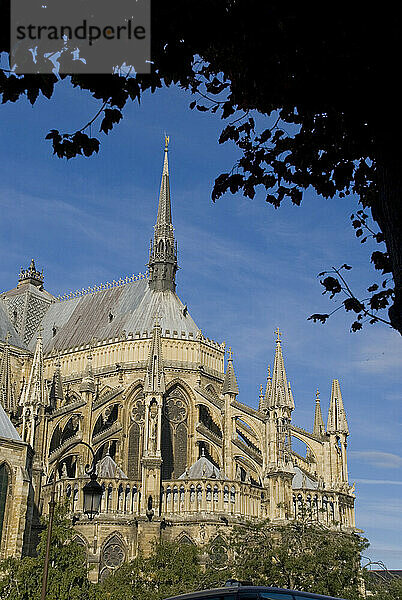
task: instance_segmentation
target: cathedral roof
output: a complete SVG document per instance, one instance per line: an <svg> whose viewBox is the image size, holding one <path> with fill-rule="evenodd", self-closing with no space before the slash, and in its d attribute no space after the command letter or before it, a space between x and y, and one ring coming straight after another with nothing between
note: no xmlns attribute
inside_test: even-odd
<svg viewBox="0 0 402 600"><path fill-rule="evenodd" d="M4 302L0 297L0 340L4 341L8 332L10 333L9 342L12 346L24 349L27 349L26 345L23 341L20 336L17 332L8 315L6 305L5 307Z"/></svg>
<svg viewBox="0 0 402 600"><path fill-rule="evenodd" d="M150 336L154 326L155 315L158 313L163 336L168 329L171 336L175 330L179 339L184 331L186 338L191 333L195 338L199 329L174 291L150 291L147 279L140 280L63 301L56 302L49 307L42 321L44 352L47 353L55 349L60 350L91 343L93 339L104 340L127 334L147 331ZM35 344L35 339L32 339L31 346Z"/></svg>
<svg viewBox="0 0 402 600"><path fill-rule="evenodd" d="M174 238L171 209L168 161L168 137L166 137L163 169L154 239L151 245L148 276L133 277L72 294L57 299L43 289L43 274L37 271L33 260L28 269L22 270L17 288L2 295L4 306L9 317L13 315L21 295L25 295L25 304L34 314L21 311L21 319L21 338L34 350L38 329L42 327L43 347L45 354L93 344L95 342L130 336L151 338L156 314L160 323L162 337L196 338L199 330L175 291L175 276L177 268L177 250Z"/></svg>
<svg viewBox="0 0 402 600"><path fill-rule="evenodd" d="M292 489L318 489L318 482L314 481L308 476L298 467L294 466L295 473L293 477L292 484Z"/></svg>
<svg viewBox="0 0 402 600"><path fill-rule="evenodd" d="M21 441L20 437L14 426L5 412L1 404L0 405L0 438L3 438L11 440Z"/></svg>
<svg viewBox="0 0 402 600"><path fill-rule="evenodd" d="M120 479L127 479L127 475L121 469L110 455L111 454L106 454L97 464L96 468L96 472L99 478L104 478L109 479L113 478Z"/></svg>
<svg viewBox="0 0 402 600"><path fill-rule="evenodd" d="M179 479L196 479L207 478L226 479L225 475L203 454L198 460L179 477Z"/></svg>

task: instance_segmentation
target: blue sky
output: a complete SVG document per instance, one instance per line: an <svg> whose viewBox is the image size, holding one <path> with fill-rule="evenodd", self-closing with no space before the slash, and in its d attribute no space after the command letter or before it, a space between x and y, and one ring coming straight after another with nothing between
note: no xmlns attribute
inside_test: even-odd
<svg viewBox="0 0 402 600"><path fill-rule="evenodd" d="M324 295L315 275L326 268L346 262L354 266L348 277L358 294L376 279L369 265L370 247L359 243L351 229L349 216L357 207L356 199L322 199L307 191L301 208L286 204L277 211L259 195L253 201L228 194L213 205L210 198L214 177L230 169L240 154L233 145L216 143L223 123L219 118L188 110L189 96L174 88L145 96L140 106L130 103L119 126L107 137L103 136L99 156L63 161L52 156L50 143L43 139L52 127L68 132L84 125L99 107L89 96L62 84L51 102L41 100L33 109L27 101L1 107L2 131L0 150L2 171L1 182L0 291L15 287L20 267L27 266L33 256L39 268L44 268L46 289L57 295L145 270L156 211L163 155L163 132L170 133L170 165L174 226L179 248L178 294L205 335L232 347L241 401L256 407L260 383L265 384L268 363L272 365L274 352L274 328L281 327L286 368L296 403L293 422L311 430L314 410L315 390L319 387L325 421L332 379L339 378L351 434L349 440L349 481L356 481L357 523L373 544L367 555L385 562L389 568L402 568L402 452L400 448L402 347L400 335L383 325L367 326L361 333L349 334L351 318L339 310L325 326L305 320L313 312L330 312L332 304Z"/></svg>

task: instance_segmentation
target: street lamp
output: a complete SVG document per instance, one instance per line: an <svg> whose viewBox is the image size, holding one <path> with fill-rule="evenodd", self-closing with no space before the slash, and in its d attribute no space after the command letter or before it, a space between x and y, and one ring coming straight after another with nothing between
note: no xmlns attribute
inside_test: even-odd
<svg viewBox="0 0 402 600"><path fill-rule="evenodd" d="M45 555L41 595L41 600L45 600L46 596L50 552L52 529L56 502L55 501L56 478L59 465L63 455L64 455L73 448L80 444L84 445L89 449L92 454L92 464L85 467L86 474L90 476L90 481L83 487L84 501L84 512L91 521L99 512L100 504L103 491L101 486L97 481L95 455L93 449L86 442L78 441L67 447L63 453L58 458L55 466L50 498L49 505L49 517L47 534L46 551Z"/></svg>
<svg viewBox="0 0 402 600"><path fill-rule="evenodd" d="M99 510L103 491L101 486L97 481L97 476L94 470L90 475L90 481L83 486L84 502L83 512L88 516L89 520L93 520L96 514L99 514Z"/></svg>

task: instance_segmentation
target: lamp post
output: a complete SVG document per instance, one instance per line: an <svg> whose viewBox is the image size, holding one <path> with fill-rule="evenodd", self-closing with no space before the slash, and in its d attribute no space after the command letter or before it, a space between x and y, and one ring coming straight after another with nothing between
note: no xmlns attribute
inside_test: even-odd
<svg viewBox="0 0 402 600"><path fill-rule="evenodd" d="M92 454L92 464L85 467L86 474L90 476L90 481L86 483L83 488L84 498L84 512L91 521L99 511L102 494L102 488L97 481L95 455L93 449L86 442L78 441L67 447L60 457L56 460L49 504L49 516L45 556L44 563L42 586L41 595L41 600L45 600L46 596L48 573L50 554L51 536L56 502L55 501L56 478L59 465L64 454L80 444L84 445L89 449Z"/></svg>

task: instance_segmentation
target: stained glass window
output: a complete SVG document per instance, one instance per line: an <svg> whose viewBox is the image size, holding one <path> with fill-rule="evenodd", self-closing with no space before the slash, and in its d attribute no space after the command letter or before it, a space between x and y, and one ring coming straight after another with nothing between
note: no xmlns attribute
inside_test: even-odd
<svg viewBox="0 0 402 600"><path fill-rule="evenodd" d="M5 514L5 509L7 496L8 484L8 474L7 469L4 463L0 467L0 543L2 536Z"/></svg>

